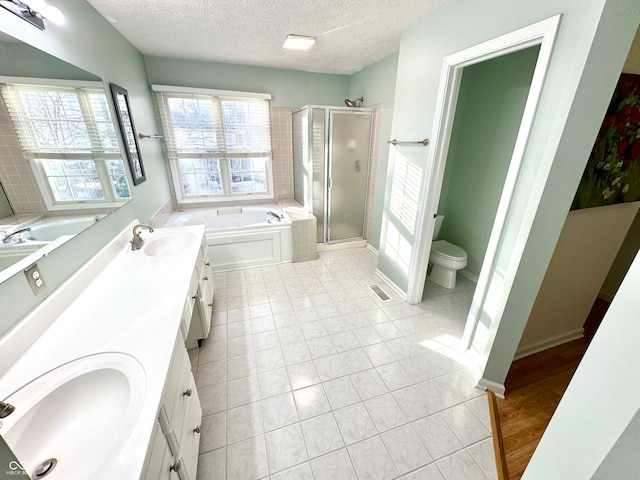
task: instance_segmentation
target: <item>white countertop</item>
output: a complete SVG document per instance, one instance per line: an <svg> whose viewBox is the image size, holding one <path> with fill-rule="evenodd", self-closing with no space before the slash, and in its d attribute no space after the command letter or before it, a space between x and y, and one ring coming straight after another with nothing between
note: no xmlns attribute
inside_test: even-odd
<svg viewBox="0 0 640 480"><path fill-rule="evenodd" d="M181 316L204 233L204 225L175 228L159 228L152 235L143 230L142 237L148 239L179 230L188 230L196 235L196 240L177 254L153 258L140 251L132 251L127 244L20 357L0 380L0 398L5 398L32 380L71 360L103 352L120 352L130 355L139 361L146 373L146 391L142 410L131 435L123 446L116 460L101 472L100 479L137 479L141 476L147 449L157 415L175 341L180 332ZM19 329L9 334L21 335ZM79 472L78 478L87 478Z"/></svg>

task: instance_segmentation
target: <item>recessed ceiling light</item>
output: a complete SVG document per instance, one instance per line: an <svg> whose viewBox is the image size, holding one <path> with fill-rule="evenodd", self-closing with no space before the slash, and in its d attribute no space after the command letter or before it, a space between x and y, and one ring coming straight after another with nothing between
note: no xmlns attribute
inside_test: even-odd
<svg viewBox="0 0 640 480"><path fill-rule="evenodd" d="M302 50L307 50L316 42L314 37L299 35L289 34L285 39L283 44L283 48L287 49Z"/></svg>

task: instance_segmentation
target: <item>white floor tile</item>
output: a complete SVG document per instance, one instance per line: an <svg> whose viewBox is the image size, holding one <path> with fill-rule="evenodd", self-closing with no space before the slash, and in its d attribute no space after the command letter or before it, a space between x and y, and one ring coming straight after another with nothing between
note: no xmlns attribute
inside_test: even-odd
<svg viewBox="0 0 640 480"><path fill-rule="evenodd" d="M366 408L363 403L358 403L353 405L334 411L334 415L344 439L347 445L353 444L376 435L377 431L373 422Z"/></svg>
<svg viewBox="0 0 640 480"><path fill-rule="evenodd" d="M275 473L284 470L307 460L308 456L301 428L299 424L286 427L270 432L266 436L266 440L268 455L269 466L271 473Z"/></svg>
<svg viewBox="0 0 640 480"><path fill-rule="evenodd" d="M462 449L464 447L460 441L453 432L439 415L435 415L415 421L411 424L430 454L434 459L438 459Z"/></svg>
<svg viewBox="0 0 640 480"><path fill-rule="evenodd" d="M294 396L298 413L300 420L304 420L321 414L329 412L331 408L323 388L321 384L319 384L294 391Z"/></svg>
<svg viewBox="0 0 640 480"><path fill-rule="evenodd" d="M342 449L321 457L313 459L311 462L312 469L316 480L358 480L350 458L346 449Z"/></svg>
<svg viewBox="0 0 640 480"><path fill-rule="evenodd" d="M201 427L199 450L200 453L205 453L226 446L226 421L227 413L223 411L217 414L207 416L202 418Z"/></svg>
<svg viewBox="0 0 640 480"><path fill-rule="evenodd" d="M452 455L445 457L437 462L437 466L442 472L446 480L488 480L485 474L467 451L463 450Z"/></svg>
<svg viewBox="0 0 640 480"><path fill-rule="evenodd" d="M348 450L356 471L360 480L385 480L395 478L398 474L397 470L382 441L379 436L377 436L356 444L349 446Z"/></svg>
<svg viewBox="0 0 640 480"><path fill-rule="evenodd" d="M399 473L403 474L432 462L432 458L429 454L413 429L409 424L404 426L381 434L381 437Z"/></svg>
<svg viewBox="0 0 640 480"><path fill-rule="evenodd" d="M298 422L298 416L292 391L284 394L262 400L262 414L265 431L270 431Z"/></svg>
<svg viewBox="0 0 640 480"><path fill-rule="evenodd" d="M395 400L390 393L364 401L365 405L379 433L381 433L407 423L407 420Z"/></svg>
<svg viewBox="0 0 640 480"><path fill-rule="evenodd" d="M286 368L279 368L281 369L272 370L258 374L259 388L261 398L264 399L291 391L288 374Z"/></svg>
<svg viewBox="0 0 640 480"><path fill-rule="evenodd" d="M313 361L305 361L307 362L298 363L287 367L290 383L293 390L296 390L320 383L321 381L314 364Z"/></svg>
<svg viewBox="0 0 640 480"><path fill-rule="evenodd" d="M200 349L189 352L203 411L198 480L257 478L335 480L393 478L443 480L492 477L495 470L484 392L473 387L472 367L476 360L459 341L475 286L463 278L453 292L428 284L425 290L427 300L417 306L406 304L375 275L376 256L364 248L321 252L315 261L217 273L213 276L216 287L212 332ZM376 283L393 298L382 303L367 286Z"/></svg>
<svg viewBox="0 0 640 480"><path fill-rule="evenodd" d="M334 410L356 403L360 402L360 397L352 381L347 375L336 379L325 382L323 382L323 386L331 407Z"/></svg>
<svg viewBox="0 0 640 480"><path fill-rule="evenodd" d="M231 445L227 447L227 480L255 480L263 478L269 474L269 467L265 439L264 434L251 439Z"/></svg>
<svg viewBox="0 0 640 480"><path fill-rule="evenodd" d="M361 398L365 400L388 392L386 385L375 369L370 369L350 375L350 377L354 384Z"/></svg>
<svg viewBox="0 0 640 480"><path fill-rule="evenodd" d="M306 462L289 469L275 474L270 477L271 480L314 480L313 474L311 468L310 462Z"/></svg>
<svg viewBox="0 0 640 480"><path fill-rule="evenodd" d="M491 432L484 426L464 403L441 412L440 416L448 425L454 433L460 440L464 446L470 445L490 436Z"/></svg>
<svg viewBox="0 0 640 480"><path fill-rule="evenodd" d="M304 436L309 458L314 458L339 449L345 446L336 422L332 413L327 413L302 422L301 425Z"/></svg>
<svg viewBox="0 0 640 480"><path fill-rule="evenodd" d="M263 419L261 406L260 402L250 404L228 410L227 415L227 429L226 434L227 440L227 444L232 444L258 435L263 433Z"/></svg>

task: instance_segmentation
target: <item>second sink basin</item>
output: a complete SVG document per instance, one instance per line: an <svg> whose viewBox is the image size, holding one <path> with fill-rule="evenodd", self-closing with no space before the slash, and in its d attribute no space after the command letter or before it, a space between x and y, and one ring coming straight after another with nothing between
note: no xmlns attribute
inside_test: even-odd
<svg viewBox="0 0 640 480"><path fill-rule="evenodd" d="M169 233L154 233L146 240L142 251L147 255L158 257L173 255L177 254L181 252L195 241L196 237L192 232L186 231L173 231Z"/></svg>
<svg viewBox="0 0 640 480"><path fill-rule="evenodd" d="M35 479L46 476L47 480L100 478L101 471L118 455L120 449L132 432L142 407L146 389L146 378L143 368L132 356L116 353L103 353L82 358L63 365L35 379L3 401L15 406L15 411L3 420L0 432L26 471Z"/></svg>

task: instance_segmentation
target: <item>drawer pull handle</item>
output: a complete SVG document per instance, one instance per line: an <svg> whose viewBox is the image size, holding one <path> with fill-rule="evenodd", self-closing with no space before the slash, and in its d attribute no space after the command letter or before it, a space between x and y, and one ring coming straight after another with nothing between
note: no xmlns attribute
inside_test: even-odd
<svg viewBox="0 0 640 480"><path fill-rule="evenodd" d="M200 433L201 429L200 430L200 425L199 425L195 427L193 431L198 434Z"/></svg>
<svg viewBox="0 0 640 480"><path fill-rule="evenodd" d="M192 395L192 390L193 389L189 388L185 391L184 391L183 395L189 397Z"/></svg>
<svg viewBox="0 0 640 480"><path fill-rule="evenodd" d="M173 471L177 472L179 471L181 467L181 463L180 460L176 460L173 465L170 466L170 470Z"/></svg>

